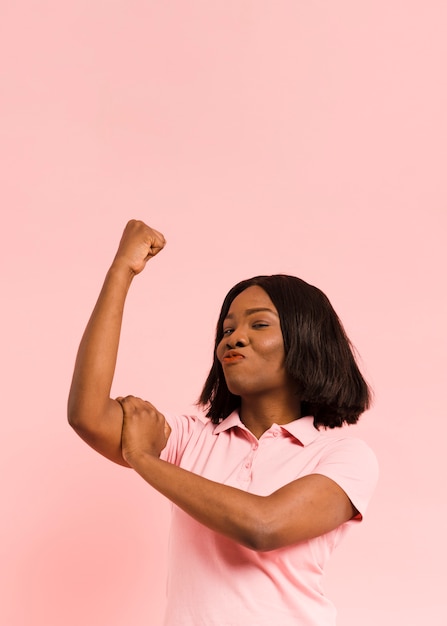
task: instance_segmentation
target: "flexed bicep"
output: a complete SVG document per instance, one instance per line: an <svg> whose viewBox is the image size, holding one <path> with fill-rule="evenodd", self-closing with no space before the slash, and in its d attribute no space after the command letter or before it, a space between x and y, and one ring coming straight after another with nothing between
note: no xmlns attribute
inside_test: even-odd
<svg viewBox="0 0 447 626"><path fill-rule="evenodd" d="M123 411L123 421L121 441L121 449L123 458L130 464L137 457L143 455L148 455L158 457L162 451L166 446L171 430L163 414L158 411L151 403L134 396L117 397Z"/></svg>

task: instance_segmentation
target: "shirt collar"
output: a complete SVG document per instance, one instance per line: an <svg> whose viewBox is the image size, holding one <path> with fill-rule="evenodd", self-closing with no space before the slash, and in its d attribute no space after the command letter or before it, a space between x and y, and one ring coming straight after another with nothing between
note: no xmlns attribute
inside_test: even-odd
<svg viewBox="0 0 447 626"><path fill-rule="evenodd" d="M313 416L305 416L286 424L282 425L273 424L271 428L280 428L286 431L296 439L304 446L305 446L311 443L318 437L319 431L315 427L313 422L314 420ZM232 412L229 416L216 425L213 433L218 434L235 427L240 428L244 430L248 430L240 419L239 413L237 410Z"/></svg>
<svg viewBox="0 0 447 626"><path fill-rule="evenodd" d="M314 425L314 416L304 416L287 424L281 425L280 427L288 432L304 446L305 446L313 442L319 436L319 430Z"/></svg>
<svg viewBox="0 0 447 626"><path fill-rule="evenodd" d="M214 434L218 434L227 430L234 427L239 427L243 429L247 429L246 428L240 419L239 412L236 410L231 413L227 418L223 419L220 423L215 426L214 430Z"/></svg>

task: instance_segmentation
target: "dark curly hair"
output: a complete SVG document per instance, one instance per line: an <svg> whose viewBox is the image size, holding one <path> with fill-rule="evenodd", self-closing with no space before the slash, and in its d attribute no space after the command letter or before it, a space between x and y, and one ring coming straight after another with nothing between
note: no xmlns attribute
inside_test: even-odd
<svg viewBox="0 0 447 626"><path fill-rule="evenodd" d="M269 276L258 276L243 281L234 286L225 297L217 324L213 363L197 404L205 408L207 416L215 423L219 423L241 405L241 397L231 393L226 384L222 367L216 355L216 349L223 336L223 324L233 300L249 286L258 286L265 290L278 311L286 355L285 366L288 373L296 382L296 388L301 400L301 415L313 415L315 426L333 428L356 423L362 413L370 407L372 394L357 365L354 354L354 349L344 330L342 324L325 294L319 289L296 277L281 274Z"/></svg>

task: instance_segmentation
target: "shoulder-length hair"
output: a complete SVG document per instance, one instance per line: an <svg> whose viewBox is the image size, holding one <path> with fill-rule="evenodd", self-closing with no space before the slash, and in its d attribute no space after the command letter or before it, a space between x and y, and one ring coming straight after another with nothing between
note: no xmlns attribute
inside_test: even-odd
<svg viewBox="0 0 447 626"><path fill-rule="evenodd" d="M258 286L265 290L278 311L285 349L285 366L288 373L296 383L296 390L301 400L301 415L313 415L315 425L333 428L356 423L362 413L370 407L372 394L358 367L354 354L354 348L347 336L341 322L325 294L319 289L294 276L282 275L256 277L242 281L233 287L225 297L217 324L213 363L197 404L205 408L206 416L217 424L241 406L241 397L231 393L227 387L222 367L216 355L216 349L223 337L223 324L233 300L249 286Z"/></svg>

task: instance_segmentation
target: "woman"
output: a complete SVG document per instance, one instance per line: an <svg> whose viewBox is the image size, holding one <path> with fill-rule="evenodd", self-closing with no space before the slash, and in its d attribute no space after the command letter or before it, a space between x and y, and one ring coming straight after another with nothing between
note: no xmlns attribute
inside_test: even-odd
<svg viewBox="0 0 447 626"><path fill-rule="evenodd" d="M87 443L112 461L132 468L173 503L166 626L222 626L227 625L334 626L335 610L322 591L322 574L329 555L350 526L361 519L378 477L375 457L363 441L325 430L355 422L370 403L369 390L356 365L349 341L325 294L297 278L285 276L257 277L236 285L225 298L217 327L214 361L200 398L209 421L189 416L165 416L149 403L133 396L110 399L124 304L131 281L166 244L163 235L139 221L129 221L79 348L69 400L69 422Z"/></svg>

